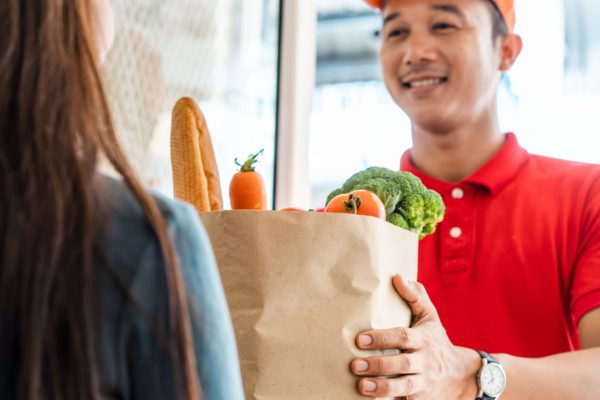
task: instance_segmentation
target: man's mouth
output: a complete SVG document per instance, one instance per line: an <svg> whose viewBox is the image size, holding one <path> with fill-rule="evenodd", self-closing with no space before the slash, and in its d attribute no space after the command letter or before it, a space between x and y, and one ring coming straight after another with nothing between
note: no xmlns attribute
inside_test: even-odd
<svg viewBox="0 0 600 400"><path fill-rule="evenodd" d="M419 78L407 80L402 81L402 86L407 89L416 88L425 88L446 83L449 79L446 77L442 77L432 78L428 77L426 78Z"/></svg>

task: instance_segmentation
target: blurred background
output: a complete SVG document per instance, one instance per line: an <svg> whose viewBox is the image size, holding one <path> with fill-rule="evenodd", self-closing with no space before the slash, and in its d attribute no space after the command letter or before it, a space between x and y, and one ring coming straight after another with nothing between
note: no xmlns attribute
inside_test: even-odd
<svg viewBox="0 0 600 400"><path fill-rule="evenodd" d="M194 98L199 104L207 119L224 188L236 170L234 160L237 156L242 161L250 154L264 148L265 154L260 163L262 173L269 191L268 196L272 199L274 162L275 120L278 70L279 16L280 0L179 0L175 2L163 0L112 0L117 27L115 42L104 65L109 99L111 103L116 126L122 142L134 164L135 169L146 184L169 196L173 195L170 156L171 111L177 99L186 96Z"/></svg>
<svg viewBox="0 0 600 400"><path fill-rule="evenodd" d="M205 112L213 138L224 191L235 170L234 157L240 158L264 148L266 153L258 168L267 182L269 200L275 199L276 168L293 170L290 180L304 195L292 195L299 206L321 207L327 194L353 173L367 166L375 165L398 169L401 153L411 145L409 121L388 95L382 83L378 61L380 16L357 0L180 0L176 3L163 0L113 0L118 24L116 41L105 66L109 91L118 130L138 172L147 184L168 195L172 195L169 154L170 110L178 97L193 96ZM517 31L524 39L524 50L514 69L505 77L498 97L502 130L516 132L519 141L531 152L561 158L600 163L600 109L600 28L600 3L596 0L557 0L535 1L517 0ZM285 96L295 96L311 106L307 111L294 110L294 105L280 96L281 78L286 80L295 64L306 70L306 59L314 70L296 72L307 75L302 90ZM285 159L277 161L277 143L290 134L301 136L300 145L292 149L306 159L305 163L286 164ZM283 63L279 44L287 35L315 44L296 54L304 63ZM289 113L306 120L307 129L289 132L277 122ZM296 18L294 13L282 18L292 5L303 8L309 15ZM279 183L277 190L290 190Z"/></svg>

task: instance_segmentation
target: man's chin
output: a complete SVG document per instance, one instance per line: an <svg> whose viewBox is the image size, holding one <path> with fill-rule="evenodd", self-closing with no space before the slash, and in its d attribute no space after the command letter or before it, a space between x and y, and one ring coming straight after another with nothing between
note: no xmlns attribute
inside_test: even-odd
<svg viewBox="0 0 600 400"><path fill-rule="evenodd" d="M410 119L414 131L415 129L437 135L444 135L453 131L456 127L455 121L448 116L444 116L443 113L430 110L430 111L413 114L412 115L407 113Z"/></svg>

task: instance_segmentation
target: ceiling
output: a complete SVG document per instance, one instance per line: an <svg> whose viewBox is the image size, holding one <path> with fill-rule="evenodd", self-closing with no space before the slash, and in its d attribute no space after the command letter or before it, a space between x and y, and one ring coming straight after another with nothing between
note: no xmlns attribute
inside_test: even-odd
<svg viewBox="0 0 600 400"><path fill-rule="evenodd" d="M376 34L381 25L381 16L359 0L317 0L318 13L317 46L317 85L335 83L359 81L380 79L379 67L377 56L379 45L379 40Z"/></svg>

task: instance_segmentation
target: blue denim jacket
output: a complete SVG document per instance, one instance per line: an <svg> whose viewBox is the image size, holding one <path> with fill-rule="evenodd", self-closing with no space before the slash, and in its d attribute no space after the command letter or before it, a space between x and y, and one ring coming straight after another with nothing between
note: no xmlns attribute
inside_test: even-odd
<svg viewBox="0 0 600 400"><path fill-rule="evenodd" d="M99 203L104 217L102 236L103 248L109 262L117 273L117 278L106 268L98 268L99 306L99 348L101 384L104 399L176 399L172 369L155 333L156 329L166 331L168 320L168 302L166 280L163 263L156 239L138 204L120 181L104 178L100 180L101 199ZM154 195L167 222L169 234L175 245L188 292L193 319L193 334L200 381L205 400L235 400L244 398L234 334L223 289L208 238L194 209L188 205ZM118 280L127 287L136 303L128 299L118 285ZM153 328L146 318L150 318L158 326Z"/></svg>

